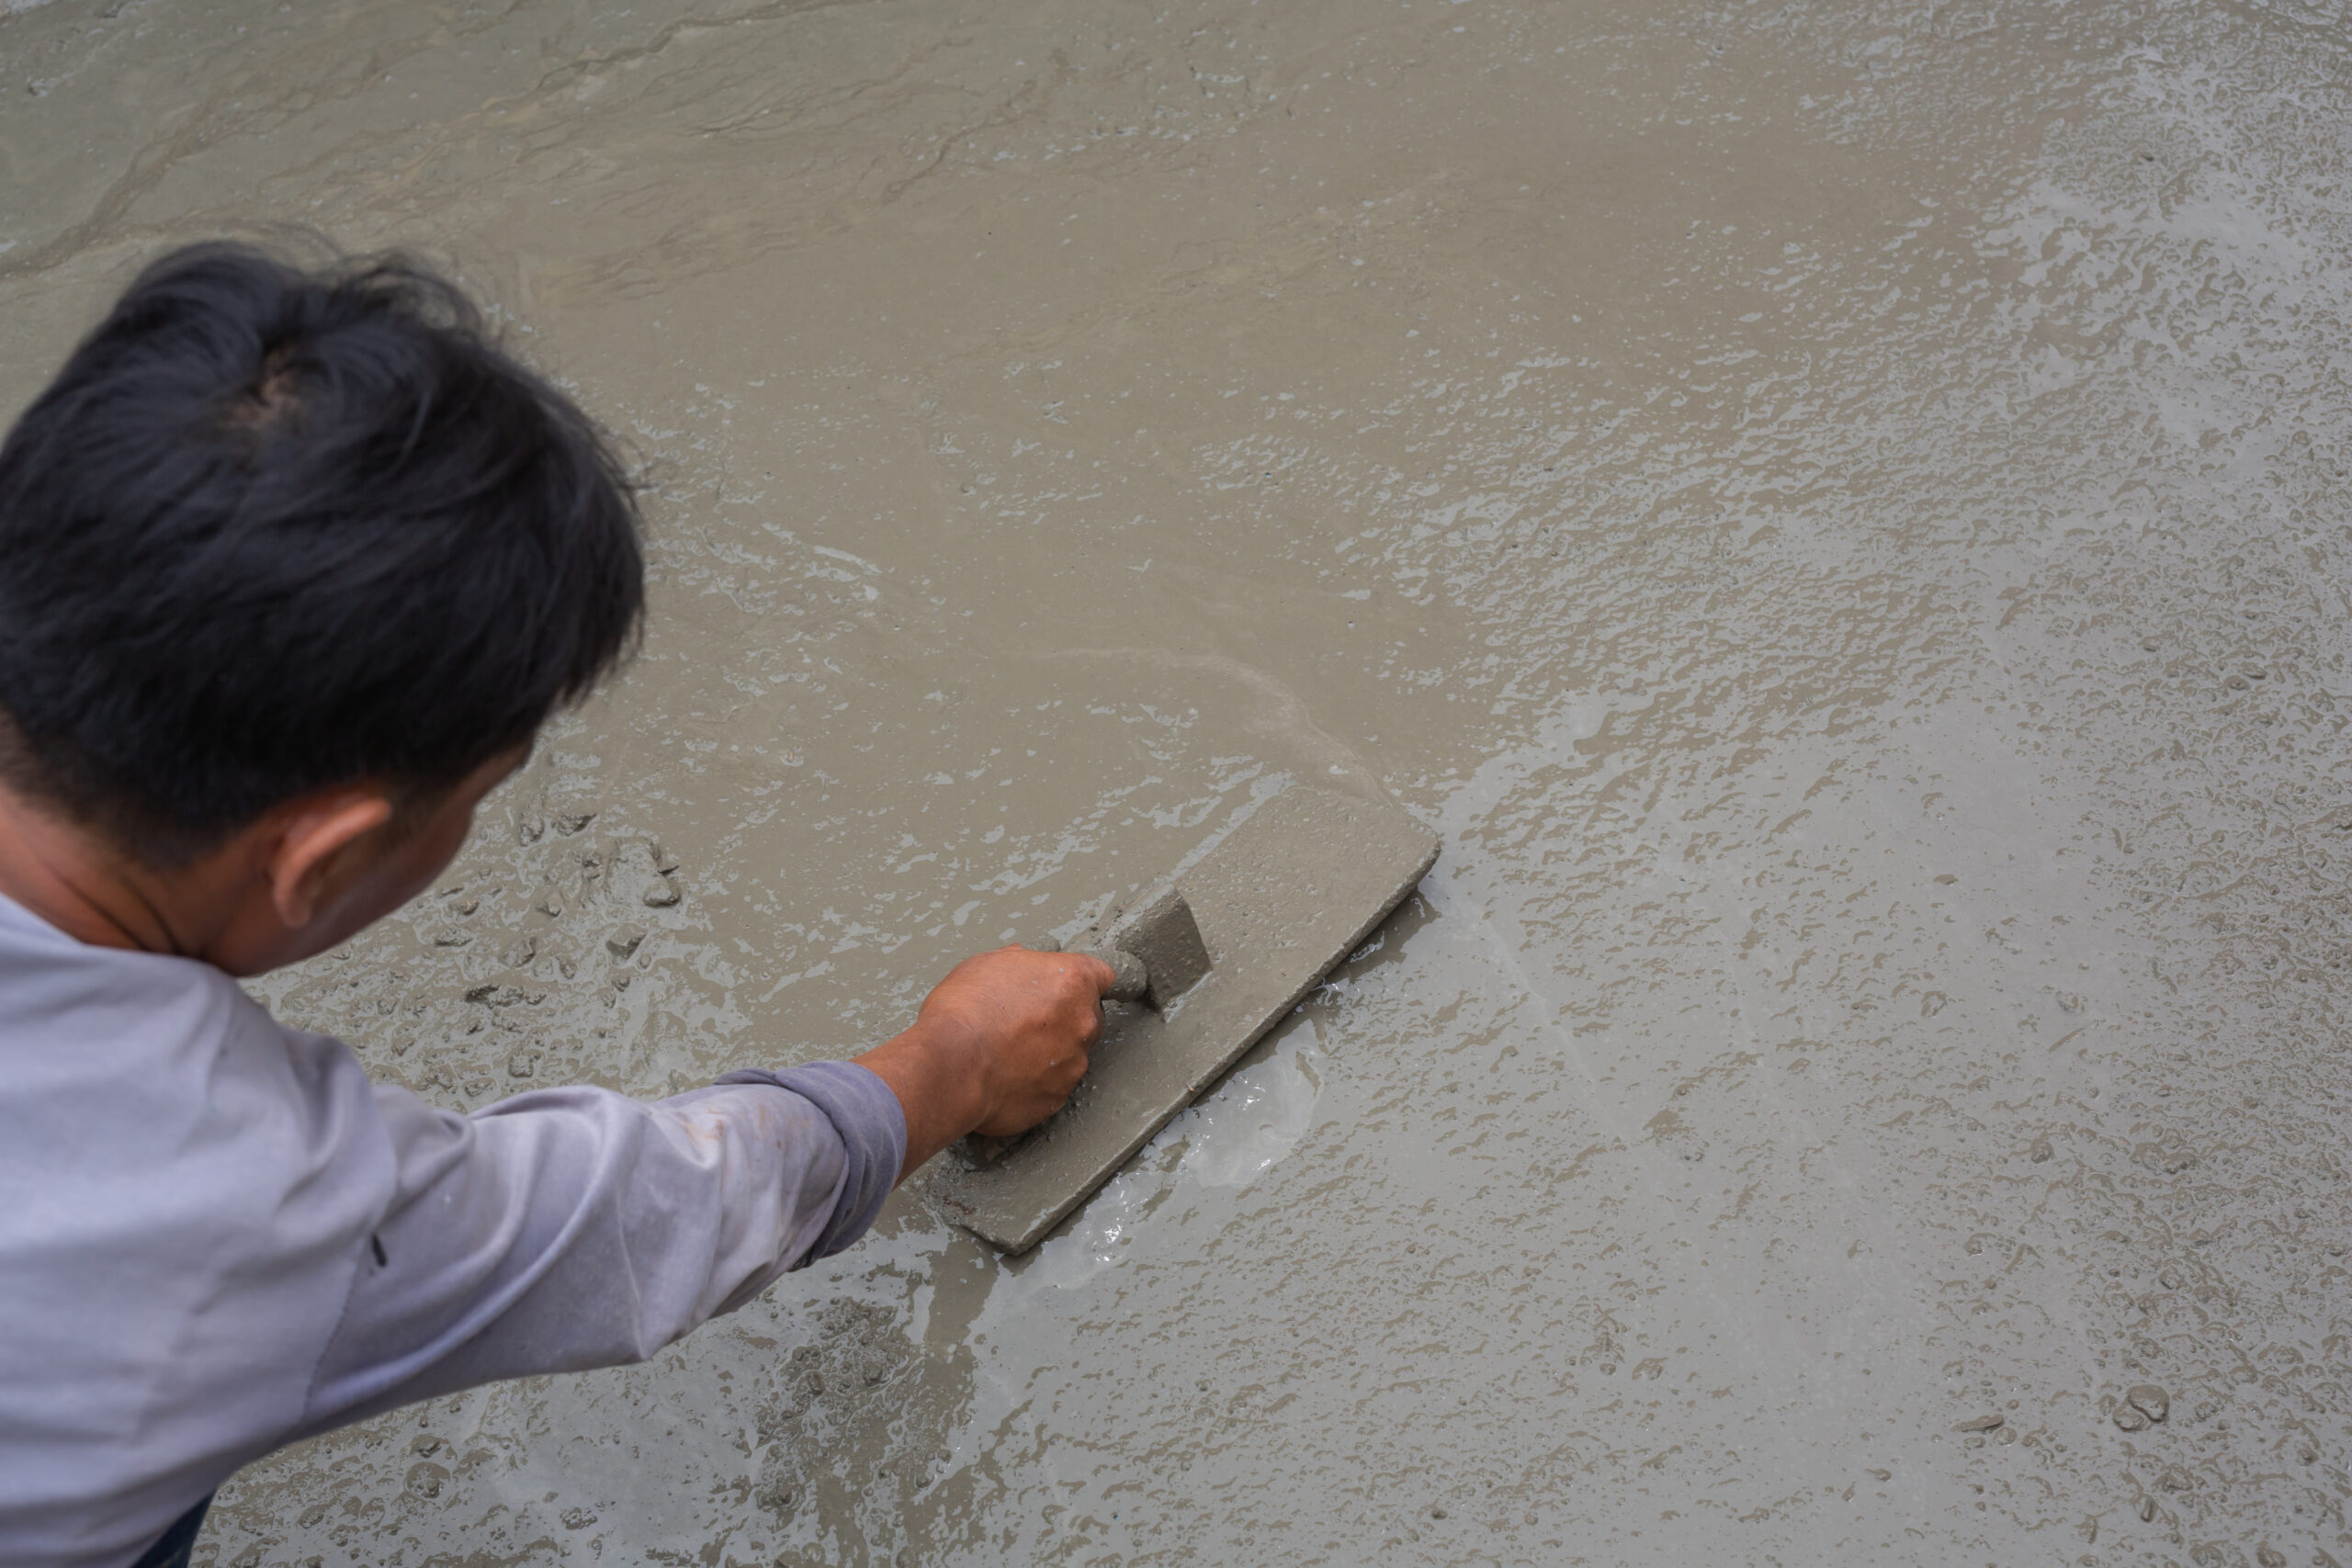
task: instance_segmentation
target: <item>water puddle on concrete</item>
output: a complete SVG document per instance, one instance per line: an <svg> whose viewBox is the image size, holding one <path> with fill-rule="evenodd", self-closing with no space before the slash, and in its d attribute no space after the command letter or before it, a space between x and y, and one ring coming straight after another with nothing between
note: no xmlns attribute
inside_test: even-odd
<svg viewBox="0 0 2352 1568"><path fill-rule="evenodd" d="M2346 17L2340 6L1580 3L507 5L62 0L1 17L0 358L14 407L142 257L176 240L298 223L453 265L628 443L650 482L656 615L644 659L499 797L447 886L345 953L261 987L288 1019L351 1038L377 1074L460 1107L572 1076L650 1093L878 1040L962 952L1099 913L1270 792L1304 781L1395 798L1447 836L1425 894L1225 1086L1034 1256L1010 1265L904 1198L869 1241L638 1369L488 1390L391 1416L257 1464L224 1495L199 1562L271 1563L2345 1562L2347 1473L2346 796Z"/></svg>

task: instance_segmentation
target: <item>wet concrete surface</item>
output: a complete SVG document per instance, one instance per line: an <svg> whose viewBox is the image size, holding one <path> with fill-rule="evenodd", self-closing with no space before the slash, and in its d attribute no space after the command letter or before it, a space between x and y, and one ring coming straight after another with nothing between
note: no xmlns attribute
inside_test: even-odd
<svg viewBox="0 0 2352 1568"><path fill-rule="evenodd" d="M352 1038L376 1073L459 1106L569 1075L651 1093L877 1040L963 951L1099 915L1259 797L1295 781L1394 799L1445 836L1424 895L1059 1234L1012 1264L904 1197L868 1242L638 1369L484 1391L382 1419L259 1464L224 1494L198 1561L225 1563L2348 1562L2347 796L2348 43L2341 5L1670 0L570 6L62 0L0 18L0 355L13 407L141 257L177 239L294 222L449 261L629 444L650 479L656 614L645 658L498 798L446 888L342 953L261 987L288 1018Z"/></svg>

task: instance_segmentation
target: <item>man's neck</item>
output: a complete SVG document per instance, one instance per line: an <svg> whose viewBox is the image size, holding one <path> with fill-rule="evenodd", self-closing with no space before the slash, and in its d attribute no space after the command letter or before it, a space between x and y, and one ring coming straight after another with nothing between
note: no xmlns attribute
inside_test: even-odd
<svg viewBox="0 0 2352 1568"><path fill-rule="evenodd" d="M168 879L145 870L95 832L27 799L17 792L0 785L0 893L65 934L90 945L179 954L200 951L200 933L179 930Z"/></svg>

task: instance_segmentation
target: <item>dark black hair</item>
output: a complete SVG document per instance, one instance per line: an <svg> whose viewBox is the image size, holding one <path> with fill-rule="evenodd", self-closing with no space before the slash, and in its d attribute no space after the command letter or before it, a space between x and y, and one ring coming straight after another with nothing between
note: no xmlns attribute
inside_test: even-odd
<svg viewBox="0 0 2352 1568"><path fill-rule="evenodd" d="M458 289L415 263L384 257L308 268L249 246L217 243L172 252L141 275L0 444L0 765L8 780L160 864L185 862L284 801L318 787L372 779L407 796L433 797L532 735L559 705L582 698L633 647L644 604L639 521L627 476L597 430L567 398L501 349Z"/></svg>

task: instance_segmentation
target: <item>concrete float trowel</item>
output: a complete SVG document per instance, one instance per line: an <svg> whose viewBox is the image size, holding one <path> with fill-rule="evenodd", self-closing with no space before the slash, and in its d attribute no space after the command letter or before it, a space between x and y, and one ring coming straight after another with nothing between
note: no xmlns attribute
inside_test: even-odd
<svg viewBox="0 0 2352 1568"><path fill-rule="evenodd" d="M1269 801L1187 871L1070 944L1109 961L1118 976L1087 1074L1064 1109L1029 1133L1008 1138L972 1136L952 1149L931 1181L932 1194L955 1221L1010 1254L1024 1253L1112 1177L1170 1120L1204 1092L1379 925L1416 886L1436 859L1437 837L1400 809L1312 787L1295 786Z"/></svg>

